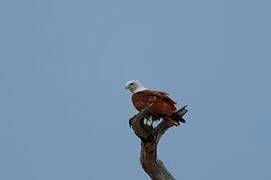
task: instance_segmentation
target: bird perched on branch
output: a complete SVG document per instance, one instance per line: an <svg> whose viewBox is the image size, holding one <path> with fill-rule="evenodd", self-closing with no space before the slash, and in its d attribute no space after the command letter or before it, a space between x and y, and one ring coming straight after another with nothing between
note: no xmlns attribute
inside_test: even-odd
<svg viewBox="0 0 271 180"><path fill-rule="evenodd" d="M147 89L137 80L130 80L132 81L128 81L125 85L125 89L128 89L132 95L132 101L135 108L139 111L143 110L146 107L150 105L150 108L148 114L146 115L146 119L151 120L151 122L156 121L162 118L163 119L168 121L174 125L176 126L180 125L180 122L185 123L185 120L175 111L177 110L176 106L176 102L175 102L170 98L168 93L160 91Z"/></svg>

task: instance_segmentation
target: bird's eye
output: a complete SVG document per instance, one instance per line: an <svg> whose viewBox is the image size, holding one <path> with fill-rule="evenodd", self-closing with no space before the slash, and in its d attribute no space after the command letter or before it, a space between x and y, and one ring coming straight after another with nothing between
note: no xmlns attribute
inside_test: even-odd
<svg viewBox="0 0 271 180"><path fill-rule="evenodd" d="M134 85L134 83L130 83L130 85Z"/></svg>

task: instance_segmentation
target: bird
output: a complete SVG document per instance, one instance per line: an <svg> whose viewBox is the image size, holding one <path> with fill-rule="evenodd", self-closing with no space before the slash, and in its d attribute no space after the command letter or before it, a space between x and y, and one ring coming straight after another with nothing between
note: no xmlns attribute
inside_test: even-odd
<svg viewBox="0 0 271 180"><path fill-rule="evenodd" d="M125 88L131 93L132 97L132 102L135 108L139 111L141 111L148 106L149 106L149 110L147 114L146 115L146 119L151 121L151 127L153 123L153 121L157 121L161 119L163 119L167 121L171 124L176 126L180 126L180 122L185 123L185 120L175 111L177 110L176 105L177 103L170 98L168 93L162 91L154 90L149 89L144 87L140 81L136 80L131 80L127 82L126 81Z"/></svg>

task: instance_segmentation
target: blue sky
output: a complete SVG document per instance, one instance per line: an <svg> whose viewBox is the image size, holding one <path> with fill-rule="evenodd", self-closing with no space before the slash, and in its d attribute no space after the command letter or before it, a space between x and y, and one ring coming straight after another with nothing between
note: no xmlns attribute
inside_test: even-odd
<svg viewBox="0 0 271 180"><path fill-rule="evenodd" d="M159 157L177 179L197 180L260 179L271 179L270 103L271 97L270 71L271 63L271 45L270 2L261 0L257 1L248 0L164 1L113 1L59 0L37 1L2 0L0 4L0 50L0 141L0 179L7 180L64 180L149 179L139 165L140 143L128 126L128 119L136 112L132 106L130 96L123 87L127 80L138 79L147 87L167 91L180 105L189 104L189 110L186 124L178 128L172 128L163 138L159 146Z"/></svg>

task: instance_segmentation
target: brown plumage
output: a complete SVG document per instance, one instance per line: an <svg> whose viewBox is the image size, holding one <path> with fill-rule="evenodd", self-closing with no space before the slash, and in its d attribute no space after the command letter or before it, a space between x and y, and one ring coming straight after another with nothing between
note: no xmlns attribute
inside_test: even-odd
<svg viewBox="0 0 271 180"><path fill-rule="evenodd" d="M137 80L130 80L132 81L128 81L125 85L125 89L128 89L132 95L132 100L135 107L138 111L140 111L150 105L149 113L147 114L146 118L154 121L159 119L161 118L165 120L167 120L174 125L179 125L179 122L183 122L184 124L185 120L176 112L176 103L170 98L168 93L163 92L155 90L150 90L146 88Z"/></svg>
<svg viewBox="0 0 271 180"><path fill-rule="evenodd" d="M184 119L179 116L176 112L176 102L175 102L170 98L168 93L154 90L145 90L134 93L132 96L132 100L135 107L139 112L149 105L152 104L150 108L149 113L146 118L156 121L154 120L158 120L161 118L172 121L175 125L179 125L179 121L181 122L185 122Z"/></svg>

